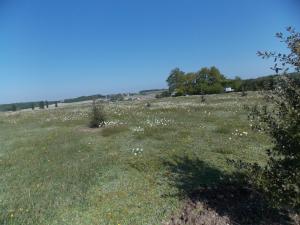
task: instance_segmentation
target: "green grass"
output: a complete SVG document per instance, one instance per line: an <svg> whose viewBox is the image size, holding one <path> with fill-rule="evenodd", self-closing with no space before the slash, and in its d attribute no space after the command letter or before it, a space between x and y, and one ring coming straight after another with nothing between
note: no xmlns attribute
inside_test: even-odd
<svg viewBox="0 0 300 225"><path fill-rule="evenodd" d="M60 108L41 111L26 111L11 113L0 113L0 224L65 224L142 225L159 224L169 218L172 213L180 209L182 200L178 194L183 185L173 184L172 179L184 164L184 157L188 157L190 166L197 163L203 170L196 181L185 181L191 190L197 185L216 181L219 173L230 174L234 169L226 163L226 159L240 159L252 162L265 163L265 150L270 144L262 134L251 131L243 105L252 105L262 100L256 93L249 93L246 98L236 94L214 95L208 96L204 105L199 96L157 99L151 101L151 107L146 109L144 101L115 103L106 105L105 109L112 124L102 129L93 130L87 128L89 103L71 104ZM136 156L132 150L136 148L144 149ZM203 164L215 169L210 172L199 164Z"/></svg>

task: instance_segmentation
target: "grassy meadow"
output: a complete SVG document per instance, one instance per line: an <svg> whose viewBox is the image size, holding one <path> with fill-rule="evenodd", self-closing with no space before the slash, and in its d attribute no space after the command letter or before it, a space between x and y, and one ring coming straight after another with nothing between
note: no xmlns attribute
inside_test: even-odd
<svg viewBox="0 0 300 225"><path fill-rule="evenodd" d="M203 104L200 96L193 96L135 101L127 101L112 103L105 103L105 109L108 119L105 129L90 129L87 125L91 102L84 102L77 104L65 104L57 108L0 113L0 224L86 225L90 224L117 225L156 225L168 220L170 215L179 211L184 201L184 193L195 188L201 184L208 184L216 182L224 175L230 175L234 169L227 163L227 159L240 159L250 162L265 163L265 150L271 143L263 134L252 131L244 105L258 104L261 99L258 93L253 92L242 98L240 93L209 95ZM150 101L150 107L145 106Z"/></svg>

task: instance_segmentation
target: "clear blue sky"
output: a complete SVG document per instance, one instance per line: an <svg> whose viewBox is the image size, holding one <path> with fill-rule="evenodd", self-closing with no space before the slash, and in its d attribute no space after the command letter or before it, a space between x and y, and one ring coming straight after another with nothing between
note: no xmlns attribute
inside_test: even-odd
<svg viewBox="0 0 300 225"><path fill-rule="evenodd" d="M255 77L272 73L269 67L271 62L261 60L256 55L257 50L275 50L284 51L283 46L274 37L275 33L290 25L300 30L300 0L163 0L25 0L0 0L0 103L48 99L52 100L91 94L136 91L143 89L166 87L165 79L172 68L179 67L186 72L198 70L202 67L215 65L227 76Z"/></svg>

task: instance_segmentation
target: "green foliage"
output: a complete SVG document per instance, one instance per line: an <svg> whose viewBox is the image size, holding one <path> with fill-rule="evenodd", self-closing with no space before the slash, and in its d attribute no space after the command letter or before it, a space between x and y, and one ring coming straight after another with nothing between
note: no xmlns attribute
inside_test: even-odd
<svg viewBox="0 0 300 225"><path fill-rule="evenodd" d="M55 102L55 106L57 109L58 105L58 102Z"/></svg>
<svg viewBox="0 0 300 225"><path fill-rule="evenodd" d="M39 105L39 102L23 102L21 103L16 103L8 104L4 104L0 105L0 111L11 111L13 105L15 105L18 110L27 109L32 109L32 105L37 106L35 105ZM50 102L49 103L50 105Z"/></svg>
<svg viewBox="0 0 300 225"><path fill-rule="evenodd" d="M171 96L177 97L186 95L185 94L185 93L183 89L181 88L177 88L179 89L175 89L174 94Z"/></svg>
<svg viewBox="0 0 300 225"><path fill-rule="evenodd" d="M261 107L256 106L252 108L249 117L253 124L254 129L268 134L272 139L274 146L267 151L268 161L266 167L260 167L257 165L252 165L250 171L250 176L258 187L263 190L270 202L276 207L287 206L300 211L300 118L300 91L295 81L284 75L279 77L276 87L273 91L269 91L265 93L266 103ZM288 28L289 36L285 38L281 33L277 35L288 47L291 51L290 55L285 55L266 52L263 53L259 52L258 55L264 58L274 58L274 62L280 62L280 64L276 63L273 69L277 72L282 71L287 72L288 66L299 70L300 66L300 35L290 28ZM299 48L295 50L295 46L298 46Z"/></svg>
<svg viewBox="0 0 300 225"><path fill-rule="evenodd" d="M161 92L166 90L164 89L148 89L150 90L145 90L139 91L139 94L143 95L152 94L157 92ZM132 93L131 95L133 95Z"/></svg>
<svg viewBox="0 0 300 225"><path fill-rule="evenodd" d="M276 80L278 79L278 75L271 75L269 76L261 77L253 79L247 79L242 81L242 87L245 89L243 90L251 91L268 90L272 90L275 88Z"/></svg>
<svg viewBox="0 0 300 225"><path fill-rule="evenodd" d="M192 73L185 73L177 68L173 69L168 77L167 81L169 88L169 92L176 96L181 96L187 94L191 95L196 94L203 94L201 93L209 94L222 93L224 88L224 84L226 80L225 78L216 67L206 68L206 67L195 73L191 72Z"/></svg>
<svg viewBox="0 0 300 225"><path fill-rule="evenodd" d="M177 68L173 69L167 79L167 81L169 88L169 92L163 92L167 95L157 95L156 98L164 97L168 97L172 92L174 96L181 96L186 94L191 95L208 94L212 94L223 93L225 87L230 87L236 91L243 91L242 96L245 96L245 91L272 90L275 88L278 81L279 77L278 75L273 75L251 79L247 79L243 80L237 76L233 79L226 79L216 67L211 67L209 68L205 67L197 72L186 73ZM287 76L294 80L299 87L300 85L300 73L288 73Z"/></svg>
<svg viewBox="0 0 300 225"><path fill-rule="evenodd" d="M231 87L236 91L241 91L242 87L242 79L241 78L237 76L238 77L234 77L236 78L232 81Z"/></svg>
<svg viewBox="0 0 300 225"><path fill-rule="evenodd" d="M161 93L156 95L155 97L158 98L170 97L171 95L171 93L167 90L162 92Z"/></svg>
<svg viewBox="0 0 300 225"><path fill-rule="evenodd" d="M35 108L35 106L32 102L31 107L31 109L34 110Z"/></svg>
<svg viewBox="0 0 300 225"><path fill-rule="evenodd" d="M275 206L286 205L300 209L300 124L300 91L292 80L286 77L282 77L276 89L266 95L267 100L273 104L271 105L265 105L259 108L257 106L252 109L250 116L251 120L253 120L255 129L265 132L271 136L275 146L267 151L269 158L267 166L258 170L261 179L257 181L258 184L264 191Z"/></svg>
<svg viewBox="0 0 300 225"><path fill-rule="evenodd" d="M185 80L185 73L178 68L174 68L170 73L169 77L167 78L167 82L169 87L169 91L172 92L176 90L177 89L183 89L184 84Z"/></svg>
<svg viewBox="0 0 300 225"><path fill-rule="evenodd" d="M45 101L46 108L49 108L49 102L47 101Z"/></svg>
<svg viewBox="0 0 300 225"><path fill-rule="evenodd" d="M97 104L95 100L93 100L92 107L90 115L89 127L92 128L96 128L103 127L105 124L105 115L103 110L103 106L98 103Z"/></svg>

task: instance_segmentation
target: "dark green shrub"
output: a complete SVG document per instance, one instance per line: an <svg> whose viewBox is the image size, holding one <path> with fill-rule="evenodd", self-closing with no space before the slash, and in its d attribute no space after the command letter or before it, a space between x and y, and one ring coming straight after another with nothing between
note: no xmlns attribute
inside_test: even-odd
<svg viewBox="0 0 300 225"><path fill-rule="evenodd" d="M181 89L179 89L175 91L173 95L175 97L183 96L184 95L184 91Z"/></svg>
<svg viewBox="0 0 300 225"><path fill-rule="evenodd" d="M168 91L164 91L161 93L156 95L156 98L160 98L169 97L171 96L171 93Z"/></svg>
<svg viewBox="0 0 300 225"><path fill-rule="evenodd" d="M98 103L97 104L95 100L93 100L92 107L90 115L89 127L92 128L96 128L103 127L105 124L105 115L103 110L103 106Z"/></svg>
<svg viewBox="0 0 300 225"><path fill-rule="evenodd" d="M267 166L255 170L259 173L260 180L258 178L255 182L266 194L270 201L275 206L290 206L293 208L300 209L300 91L292 80L286 77L282 77L279 81L277 88L273 91L266 94L267 103L260 107L257 106L251 109L250 118L254 124L254 130L262 131L271 137L274 145L273 148L267 150L268 159Z"/></svg>
<svg viewBox="0 0 300 225"><path fill-rule="evenodd" d="M300 69L300 34L296 32L292 29L288 27L289 36L285 38L281 32L276 35L282 42L286 43L291 52L287 55L273 52L258 52L258 55L264 58L273 58L276 63L273 68L277 74L281 71L285 72L278 80L274 90L265 93L265 104L261 106L256 106L251 109L249 117L254 129L265 133L269 135L273 142L273 147L267 150L268 160L267 165L263 167L256 165L247 165L249 177L258 188L264 192L265 196L274 207L288 207L293 209L300 210L300 90L295 81L287 76L285 74L289 68L293 68L298 72Z"/></svg>

